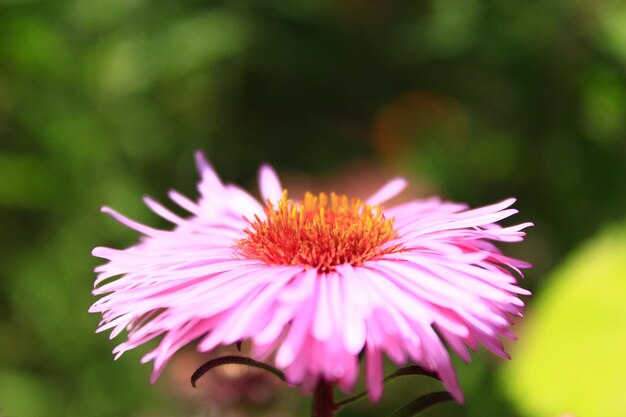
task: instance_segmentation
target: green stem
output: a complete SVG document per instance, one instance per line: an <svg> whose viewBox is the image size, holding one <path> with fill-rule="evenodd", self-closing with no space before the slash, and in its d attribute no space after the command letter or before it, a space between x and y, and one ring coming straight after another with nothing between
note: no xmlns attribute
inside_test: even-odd
<svg viewBox="0 0 626 417"><path fill-rule="evenodd" d="M336 411L336 407L333 396L334 396L333 386L324 380L322 379L318 384L314 392L312 404L312 408L311 417L333 417Z"/></svg>
<svg viewBox="0 0 626 417"><path fill-rule="evenodd" d="M191 383L193 387L196 387L196 382L206 373L216 367L224 365L233 364L244 365L265 370L275 375L283 381L286 381L284 374L279 370L271 366L261 362L256 361L250 358L239 356L224 356L208 361L196 370L191 377Z"/></svg>

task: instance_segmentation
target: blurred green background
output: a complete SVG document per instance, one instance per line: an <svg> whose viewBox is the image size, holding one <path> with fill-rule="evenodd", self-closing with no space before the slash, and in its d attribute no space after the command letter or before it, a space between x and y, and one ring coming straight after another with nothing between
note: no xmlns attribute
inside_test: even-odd
<svg viewBox="0 0 626 417"><path fill-rule="evenodd" d="M192 161L193 150L204 150L224 178L256 192L254 177L260 162L270 162L293 184L307 183L313 175L326 187L354 185L357 176L374 188L396 173L408 176L415 185L414 195L440 194L446 198L482 205L511 196L519 197L517 222L535 221L526 242L504 249L535 264L523 285L534 291L526 317L516 327L521 339L508 347L514 359L509 365L480 350L471 365L457 365L468 405L446 404L428 411L427 416L618 417L626 415L626 400L620 385L626 372L626 182L626 3L622 0L555 0L533 1L473 0L186 0L0 0L0 373L0 417L77 416L306 416L307 404L295 389L282 389L269 377L230 369L191 391L186 379L201 361L191 350L181 352L157 384L149 386L150 366L138 364L143 348L113 363L110 351L117 342L94 333L99 317L87 314L96 261L89 252L96 245L123 247L136 241L137 235L97 212L105 203L143 222L166 227L140 203L146 193L162 200L170 186L194 197L197 177ZM438 384L414 378L387 386L385 399L374 407L362 402L339 416L381 416Z"/></svg>

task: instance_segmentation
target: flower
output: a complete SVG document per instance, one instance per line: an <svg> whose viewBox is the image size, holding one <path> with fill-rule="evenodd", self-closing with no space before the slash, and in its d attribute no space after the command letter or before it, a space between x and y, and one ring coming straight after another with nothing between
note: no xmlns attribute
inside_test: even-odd
<svg viewBox="0 0 626 417"><path fill-rule="evenodd" d="M521 268L530 267L527 263L504 256L491 242L520 242L530 222L504 228L495 223L518 212L510 207L514 199L475 209L437 199L416 200L388 208L380 205L399 194L408 183L396 177L365 201L334 194L306 194L301 201L291 200L271 167L262 165L258 178L264 205L235 185L223 183L201 153L196 158L201 177L197 203L173 190L168 196L192 215L184 219L148 197L144 201L155 213L176 225L173 230L159 230L137 223L106 207L101 210L143 235L141 242L124 250L96 247L93 254L109 261L96 269L95 295L102 296L88 311L102 314L98 332L112 329L111 338L127 329L128 339L113 350L118 355L161 336L158 346L142 358L142 362L154 361L153 383L171 356L181 347L199 338L198 351L209 352L219 346L250 339L254 358L273 361L290 382L311 391L322 378L349 392L359 376L359 355L364 355L367 391L374 402L382 396L383 354L399 365L410 361L436 374L457 401L464 401L445 343L465 361L471 360L467 348L476 349L481 344L499 356L507 357L499 338L515 338L510 329L513 316L520 316L524 305L518 296L530 294L516 284Z"/></svg>

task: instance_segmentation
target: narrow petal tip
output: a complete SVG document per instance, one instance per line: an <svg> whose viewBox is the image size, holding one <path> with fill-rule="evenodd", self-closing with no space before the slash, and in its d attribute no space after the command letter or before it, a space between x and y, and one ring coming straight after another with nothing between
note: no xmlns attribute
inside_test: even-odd
<svg viewBox="0 0 626 417"><path fill-rule="evenodd" d="M107 258L105 257L103 252L109 249L101 246L97 246L92 249L91 254L92 256L102 258Z"/></svg>
<svg viewBox="0 0 626 417"><path fill-rule="evenodd" d="M402 177L398 177L393 179L388 182L376 192L371 196L367 199L367 203L371 205L378 205L383 203L395 197L399 194L408 186L408 181Z"/></svg>
<svg viewBox="0 0 626 417"><path fill-rule="evenodd" d="M514 204L517 200L518 199L514 197L510 197L502 201L502 204L506 206L503 207L508 207Z"/></svg>
<svg viewBox="0 0 626 417"><path fill-rule="evenodd" d="M261 196L264 202L268 200L272 202L278 201L282 196L283 188L276 172L269 164L264 164L260 167L258 176L259 180L259 188Z"/></svg>
<svg viewBox="0 0 626 417"><path fill-rule="evenodd" d="M195 152L195 160L198 171L201 173L205 171L210 168L210 165L205 155L202 151L199 150Z"/></svg>

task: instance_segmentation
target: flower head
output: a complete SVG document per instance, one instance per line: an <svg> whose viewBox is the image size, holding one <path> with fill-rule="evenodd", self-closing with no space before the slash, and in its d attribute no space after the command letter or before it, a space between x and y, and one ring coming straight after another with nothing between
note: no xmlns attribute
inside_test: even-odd
<svg viewBox="0 0 626 417"><path fill-rule="evenodd" d="M367 384L370 398L376 401L382 394L382 357L386 354L396 365L410 361L436 373L457 401L463 397L444 342L465 361L471 360L467 348L476 349L480 345L505 358L500 337L515 337L510 330L512 316L521 315L523 304L518 295L530 293L516 285L520 270L530 265L505 256L490 242L519 242L530 222L504 228L495 223L514 214L513 199L472 210L461 204L443 202L437 199L416 200L388 208L381 205L404 190L406 180L394 179L365 201L341 195L306 193L301 200L291 200L271 167L263 166L258 177L263 204L235 185L223 184L200 152L196 158L201 177L198 203L172 190L170 198L192 215L183 219L150 198L144 200L152 210L175 225L173 230L158 230L137 223L108 208L102 209L125 225L143 234L141 242L124 250L96 247L92 254L110 261L98 267L94 294L102 296L89 310L103 314L98 331L112 329L111 338L127 329L129 338L113 350L118 355L160 336L159 345L143 357L143 362L154 361L153 381L157 378L170 357L181 347L199 338L198 351L207 352L219 346L250 339L254 358L273 361L290 382L311 391L321 378L350 391L359 376L359 354L364 353Z"/></svg>

